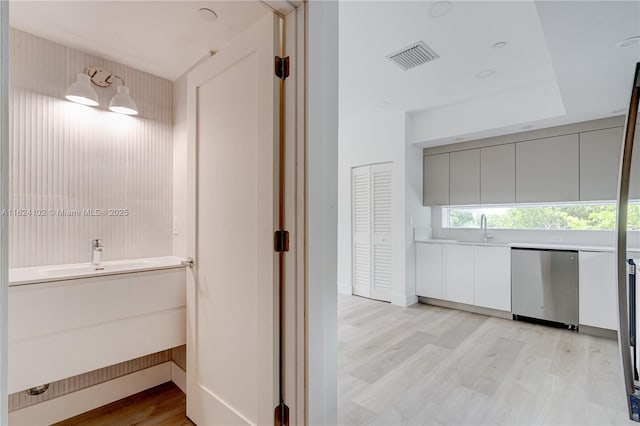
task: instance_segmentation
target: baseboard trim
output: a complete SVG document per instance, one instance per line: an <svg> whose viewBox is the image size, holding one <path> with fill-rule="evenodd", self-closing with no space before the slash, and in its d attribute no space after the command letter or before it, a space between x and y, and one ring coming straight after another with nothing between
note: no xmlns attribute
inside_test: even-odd
<svg viewBox="0 0 640 426"><path fill-rule="evenodd" d="M145 390L172 380L172 361L163 363L93 386L33 405L9 413L9 426L44 426L64 420Z"/></svg>
<svg viewBox="0 0 640 426"><path fill-rule="evenodd" d="M418 298L420 303L428 304L441 307L460 310L490 316L512 320L513 318L511 312L476 306L467 304L419 296Z"/></svg>
<svg viewBox="0 0 640 426"><path fill-rule="evenodd" d="M391 299L391 303L398 306L407 307L415 304L419 302L418 296L414 295L392 295Z"/></svg>
<svg viewBox="0 0 640 426"><path fill-rule="evenodd" d="M579 333L592 336L610 339L613 340L617 340L617 331L615 330L608 329L590 326L584 325L579 325Z"/></svg>
<svg viewBox="0 0 640 426"><path fill-rule="evenodd" d="M339 294L352 295L352 287L350 283L344 282L338 282L338 292Z"/></svg>
<svg viewBox="0 0 640 426"><path fill-rule="evenodd" d="M186 394L186 372L179 367L176 363L172 361L171 364L171 381L177 385L182 391L182 392Z"/></svg>

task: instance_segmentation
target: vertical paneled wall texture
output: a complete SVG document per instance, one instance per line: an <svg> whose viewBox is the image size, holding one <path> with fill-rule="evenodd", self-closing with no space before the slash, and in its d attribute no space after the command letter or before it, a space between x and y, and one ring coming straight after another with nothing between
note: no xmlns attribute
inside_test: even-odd
<svg viewBox="0 0 640 426"><path fill-rule="evenodd" d="M172 255L172 82L17 30L12 30L10 60L10 208L23 210L4 212L10 214L24 214L10 217L10 267L19 267L86 262L90 260L90 239L101 238L104 242L104 260L126 259ZM108 104L115 91L115 87L101 88L94 86L100 98L100 106L93 108L69 102L64 97L66 89L86 66L100 66L124 78L139 109L139 116L130 117L108 111ZM85 209L103 209L108 215L86 216ZM128 216L110 216L109 209L128 209Z"/></svg>

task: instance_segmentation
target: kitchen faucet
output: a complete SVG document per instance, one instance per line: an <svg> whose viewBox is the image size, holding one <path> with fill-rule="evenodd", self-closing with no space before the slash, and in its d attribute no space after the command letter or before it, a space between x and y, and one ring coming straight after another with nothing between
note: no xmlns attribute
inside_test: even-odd
<svg viewBox="0 0 640 426"><path fill-rule="evenodd" d="M100 239L93 239L92 242L91 263L96 266L100 265L102 261L103 245L102 240Z"/></svg>
<svg viewBox="0 0 640 426"><path fill-rule="evenodd" d="M483 234L483 241L486 242L492 239L493 239L493 237L487 234L487 218L485 214L482 214L480 220L480 229L482 230Z"/></svg>

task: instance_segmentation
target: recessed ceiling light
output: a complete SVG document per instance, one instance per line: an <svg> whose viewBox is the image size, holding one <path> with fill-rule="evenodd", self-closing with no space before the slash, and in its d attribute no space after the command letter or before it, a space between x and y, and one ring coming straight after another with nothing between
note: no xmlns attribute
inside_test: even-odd
<svg viewBox="0 0 640 426"><path fill-rule="evenodd" d="M450 12L454 5L449 1L437 1L431 5L428 12L430 16L434 18L438 18L443 16Z"/></svg>
<svg viewBox="0 0 640 426"><path fill-rule="evenodd" d="M531 125L525 125L521 127L523 128L522 129L526 130L531 129L535 126Z"/></svg>
<svg viewBox="0 0 640 426"><path fill-rule="evenodd" d="M622 108L618 109L616 109L611 111L610 113L613 114L620 114L626 112L626 109Z"/></svg>
<svg viewBox="0 0 640 426"><path fill-rule="evenodd" d="M198 10L198 14L203 20L213 21L217 20L218 16L214 11L208 8L201 8Z"/></svg>
<svg viewBox="0 0 640 426"><path fill-rule="evenodd" d="M495 70L491 69L486 69L481 71L476 74L476 78L483 79L489 78L489 77L493 76L496 72Z"/></svg>
<svg viewBox="0 0 640 426"><path fill-rule="evenodd" d="M618 48L627 48L635 45L639 43L640 41L640 36L634 36L625 39L618 43Z"/></svg>
<svg viewBox="0 0 640 426"><path fill-rule="evenodd" d="M500 49L505 47L507 44L508 43L504 41L500 41L495 43L492 45L492 48L496 49Z"/></svg>

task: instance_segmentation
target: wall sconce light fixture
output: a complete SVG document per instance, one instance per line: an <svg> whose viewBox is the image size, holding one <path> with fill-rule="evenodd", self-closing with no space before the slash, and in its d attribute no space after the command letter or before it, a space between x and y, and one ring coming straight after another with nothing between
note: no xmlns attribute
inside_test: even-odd
<svg viewBox="0 0 640 426"><path fill-rule="evenodd" d="M114 81L118 80L116 93L112 98L109 105L109 110L119 113L130 115L134 115L138 114L137 106L129 94L129 88L127 87L123 78L113 74L99 67L88 67L84 73L78 73L76 81L69 86L66 93L66 99L75 102L91 106L95 106L99 105L98 96L91 83L103 88L111 86Z"/></svg>
<svg viewBox="0 0 640 426"><path fill-rule="evenodd" d="M81 73L77 73L77 80L69 86L65 96L67 100L89 106L97 106L99 105L97 93L91 85L91 81L89 75Z"/></svg>

